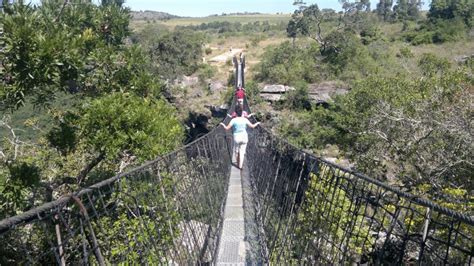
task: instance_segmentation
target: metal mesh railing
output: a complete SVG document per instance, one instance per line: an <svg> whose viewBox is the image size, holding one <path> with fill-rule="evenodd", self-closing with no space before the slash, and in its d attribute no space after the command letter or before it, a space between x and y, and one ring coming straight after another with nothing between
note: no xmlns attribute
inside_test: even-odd
<svg viewBox="0 0 474 266"><path fill-rule="evenodd" d="M178 150L129 172L98 183L72 196L68 196L34 209L15 217L0 221L0 265L33 264L73 264L119 264L124 263L157 264L198 264L212 262L215 257L231 162L229 155L228 141L222 128L216 128L206 136Z"/></svg>
<svg viewBox="0 0 474 266"><path fill-rule="evenodd" d="M427 264L451 264L472 265L474 255L474 217L455 212L429 201L414 196L367 177L305 153L261 128L257 128L250 139L247 160L257 202L257 216L262 228L261 233L262 245L267 247L263 255L270 264L316 264L320 263L343 264L353 263L390 264L414 263Z"/></svg>

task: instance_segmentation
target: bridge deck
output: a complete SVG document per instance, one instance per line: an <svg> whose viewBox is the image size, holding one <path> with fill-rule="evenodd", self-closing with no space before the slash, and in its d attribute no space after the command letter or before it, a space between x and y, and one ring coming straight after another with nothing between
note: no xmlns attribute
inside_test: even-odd
<svg viewBox="0 0 474 266"><path fill-rule="evenodd" d="M252 201L252 194L250 188L247 172L232 166L224 215L223 227L220 241L217 261L217 265L250 265L259 264L260 260L259 258L260 250L259 245L253 211Z"/></svg>

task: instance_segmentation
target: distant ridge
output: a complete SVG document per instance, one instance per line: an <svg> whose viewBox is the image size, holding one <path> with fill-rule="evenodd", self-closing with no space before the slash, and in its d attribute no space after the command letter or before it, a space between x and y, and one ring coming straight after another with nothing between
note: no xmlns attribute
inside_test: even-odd
<svg viewBox="0 0 474 266"><path fill-rule="evenodd" d="M251 15L262 15L262 13L258 12L238 12L234 13L230 13L214 14L210 15L207 17L211 17L226 16L234 16Z"/></svg>
<svg viewBox="0 0 474 266"><path fill-rule="evenodd" d="M144 11L131 11L132 19L135 20L166 20L174 18L179 18L179 16L174 15L164 12L156 11L146 10Z"/></svg>

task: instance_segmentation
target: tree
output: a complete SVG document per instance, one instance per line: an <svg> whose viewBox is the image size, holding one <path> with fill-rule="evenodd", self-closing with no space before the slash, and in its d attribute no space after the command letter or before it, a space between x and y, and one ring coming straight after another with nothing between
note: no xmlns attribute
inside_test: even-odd
<svg viewBox="0 0 474 266"><path fill-rule="evenodd" d="M67 2L63 5L54 1L46 1L37 8L19 3L6 7L4 12L0 15L3 26L3 38L4 46L0 57L3 67L2 72L5 73L0 81L0 95L1 109L17 109L23 105L26 97L31 97L36 104L41 106L53 100L57 92L77 92L85 85L80 83L79 79L91 70L89 65L85 64L90 55L100 49L110 48L114 52L128 34L128 25L129 15L127 9L122 9L116 5L96 6L88 3L77 5Z"/></svg>
<svg viewBox="0 0 474 266"><path fill-rule="evenodd" d="M287 29L287 33L288 37L295 38L298 32L318 42L319 44L324 45L322 29L321 24L329 19L326 13L321 12L317 4L313 4L308 7L304 7L297 10L293 13L292 18L289 23Z"/></svg>
<svg viewBox="0 0 474 266"><path fill-rule="evenodd" d="M433 0L431 3L429 12L428 13L428 17L433 20L438 19L450 20L452 19L459 18L463 20L465 24L469 27L473 27L474 17L474 2L467 0L454 0L450 1L444 0Z"/></svg>
<svg viewBox="0 0 474 266"><path fill-rule="evenodd" d="M174 79L181 75L190 75L197 70L202 59L203 36L187 30L182 30L169 33L159 37L151 44L150 51L151 59L156 73L164 79Z"/></svg>
<svg viewBox="0 0 474 266"><path fill-rule="evenodd" d="M421 0L409 0L408 3L408 9L407 13L409 18L414 19L418 19L420 16L420 10L422 6L422 4Z"/></svg>
<svg viewBox="0 0 474 266"><path fill-rule="evenodd" d="M408 14L409 6L408 0L397 0L397 1L394 7L393 6L393 11L395 18L402 21L407 19L408 18Z"/></svg>
<svg viewBox="0 0 474 266"><path fill-rule="evenodd" d="M378 17L382 17L384 21L387 21L391 19L392 13L393 0L380 0L376 8L376 13L380 16Z"/></svg>
<svg viewBox="0 0 474 266"><path fill-rule="evenodd" d="M428 197L445 202L453 202L453 195L445 194L448 189L459 189L470 191L474 188L474 184L470 174L474 169L472 135L470 131L474 98L470 90L473 84L472 75L467 68L449 72L444 66L426 68L428 75L416 80L402 76L391 78L372 77L357 83L348 94L337 98L329 109L316 109L306 116L304 124L309 124L313 131L314 136L303 136L300 142L310 148L312 142L319 145L336 144L356 163L359 170L372 176L377 176L387 181L409 189L428 184L430 188ZM445 69L442 74L438 74L441 68ZM288 134L299 136L298 132ZM307 126L300 130L308 130Z"/></svg>
<svg viewBox="0 0 474 266"><path fill-rule="evenodd" d="M1 54L0 107L2 111L21 112L23 104L32 102L38 110L47 117L48 127L37 126L33 113L26 123L39 136L29 143L17 135L18 130L5 119L0 122L0 127L6 128L10 135L0 137L0 195L1 217L13 215L42 202L49 201L78 189L82 186L108 177L123 170L127 158L134 157L137 163L173 149L182 142L182 131L173 109L162 100L161 81L150 71L152 67L148 55L138 46L127 46L122 43L128 33L129 11L117 5L115 1L104 1L104 5L98 6L88 3L75 4L70 2L44 1L42 5L35 7L18 3L7 7L0 16L4 32L2 39L5 44ZM62 101L72 102L67 111L54 109L54 104L66 104Z"/></svg>

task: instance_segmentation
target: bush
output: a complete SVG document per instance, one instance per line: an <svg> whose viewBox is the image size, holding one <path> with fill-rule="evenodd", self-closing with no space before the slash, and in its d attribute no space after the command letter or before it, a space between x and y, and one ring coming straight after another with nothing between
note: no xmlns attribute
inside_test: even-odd
<svg viewBox="0 0 474 266"><path fill-rule="evenodd" d="M284 84L288 85L296 81L304 81L308 83L312 83L321 80L321 72L316 71L318 62L316 58L319 54L319 49L317 45L313 44L308 47L301 46L303 47L294 46L289 42L285 42L280 45L267 50L264 54L261 63L256 66L257 72L258 72L256 76L257 80L273 83Z"/></svg>
<svg viewBox="0 0 474 266"><path fill-rule="evenodd" d="M414 45L429 44L433 42L433 39L434 33L429 31L425 31L418 34L414 35L413 39L409 42Z"/></svg>
<svg viewBox="0 0 474 266"><path fill-rule="evenodd" d="M400 47L399 54L398 52L397 57L408 58L414 57L413 56L413 54L411 50L407 47L402 47L401 49Z"/></svg>
<svg viewBox="0 0 474 266"><path fill-rule="evenodd" d="M161 154L174 150L181 142L183 135L183 129L175 114L173 108L163 101L155 101L121 93L114 93L107 96L94 100L83 108L84 115L80 118L79 124L80 132L80 136L91 150L104 153L107 158L114 160L120 152L129 151L139 159L139 161L150 160Z"/></svg>
<svg viewBox="0 0 474 266"><path fill-rule="evenodd" d="M418 64L424 76L432 76L438 73L443 73L447 71L451 66L450 62L447 59L438 57L435 55L430 53L426 53L421 56L421 57Z"/></svg>
<svg viewBox="0 0 474 266"><path fill-rule="evenodd" d="M261 102L262 100L262 98L260 96L260 90L257 83L253 81L246 81L245 86L247 100L249 101L251 105L254 105Z"/></svg>
<svg viewBox="0 0 474 266"><path fill-rule="evenodd" d="M308 88L307 84L303 82L299 82L295 87L295 90L288 92L285 96L285 105L289 108L293 110L310 110L311 108L311 102L309 97Z"/></svg>
<svg viewBox="0 0 474 266"><path fill-rule="evenodd" d="M208 46L205 50L205 54L208 55L212 53L212 49L209 47Z"/></svg>
<svg viewBox="0 0 474 266"><path fill-rule="evenodd" d="M200 34L195 33L188 31L174 31L174 32L166 34L160 37L151 45L150 49L151 57L156 69L156 74L157 74L166 79L173 79L181 75L191 75L197 70L202 59L202 45L204 41L204 37Z"/></svg>
<svg viewBox="0 0 474 266"><path fill-rule="evenodd" d="M436 29L433 35L433 43L440 43L456 41L463 39L466 35L467 29L465 24L462 20L458 19L452 20L438 20L436 24Z"/></svg>
<svg viewBox="0 0 474 266"><path fill-rule="evenodd" d="M199 69L198 72L198 77L200 82L205 82L213 77L217 70L217 68L208 64L202 64Z"/></svg>

